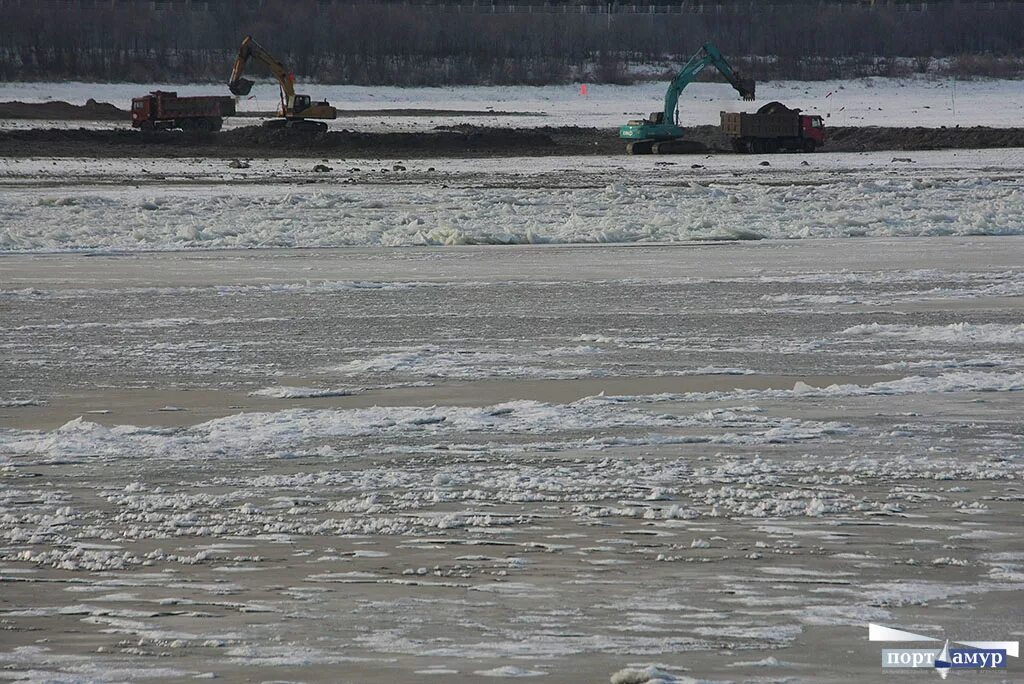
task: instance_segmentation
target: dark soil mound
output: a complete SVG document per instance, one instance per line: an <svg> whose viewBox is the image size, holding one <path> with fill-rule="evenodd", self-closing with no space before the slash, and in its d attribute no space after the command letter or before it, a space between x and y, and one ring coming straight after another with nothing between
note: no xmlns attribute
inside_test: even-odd
<svg viewBox="0 0 1024 684"><path fill-rule="evenodd" d="M74 105L61 101L54 101L42 103L36 103L12 102L0 103L0 118L15 119L88 120L130 120L130 112L121 109L109 103L100 103L90 98L85 105Z"/></svg>
<svg viewBox="0 0 1024 684"><path fill-rule="evenodd" d="M392 156L396 155L445 156L464 154L471 156L500 156L512 154L543 154L545 150L556 147L556 142L548 135L534 129L512 129L463 126L437 129L429 132L389 133L367 133L344 130L321 133L312 133L287 129L270 129L260 126L250 126L221 133L219 142L233 147L272 150L298 150L311 153L331 151L336 153Z"/></svg>
<svg viewBox="0 0 1024 684"><path fill-rule="evenodd" d="M946 149L966 149L1024 147L1024 129L1018 128L961 127L939 128L838 127L827 129L828 139L825 149L831 151L925 150Z"/></svg>
<svg viewBox="0 0 1024 684"><path fill-rule="evenodd" d="M485 127L462 124L421 132L368 133L344 130L321 133L251 126L219 132L158 131L146 133L133 130L37 129L0 131L0 156L139 157L284 157L315 158L324 156L371 158L492 157L563 155L625 155L625 145L615 130L566 126L517 129ZM968 148L1024 147L1024 128L915 128L841 127L827 129L829 138L823 152L897 151ZM699 144L694 149L731 153L730 141L715 125L688 127L686 140Z"/></svg>

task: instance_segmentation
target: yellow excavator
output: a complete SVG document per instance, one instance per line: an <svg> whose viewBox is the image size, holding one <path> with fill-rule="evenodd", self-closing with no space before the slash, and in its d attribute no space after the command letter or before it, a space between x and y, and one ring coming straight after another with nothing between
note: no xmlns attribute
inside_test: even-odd
<svg viewBox="0 0 1024 684"><path fill-rule="evenodd" d="M265 121L263 125L273 128L288 128L318 132L327 131L328 125L315 119L336 119L338 110L326 101L312 102L310 95L296 95L294 85L294 74L290 73L284 65L250 36L246 36L243 40L233 67L228 85L230 92L238 97L248 95L255 82L242 77L250 57L254 57L267 65L280 85L281 99L278 116L283 118Z"/></svg>

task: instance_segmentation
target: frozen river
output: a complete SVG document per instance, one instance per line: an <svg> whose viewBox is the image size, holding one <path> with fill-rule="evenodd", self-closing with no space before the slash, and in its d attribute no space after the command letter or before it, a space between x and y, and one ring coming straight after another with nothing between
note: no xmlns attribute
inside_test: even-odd
<svg viewBox="0 0 1024 684"><path fill-rule="evenodd" d="M1011 235L1024 235L1023 150L1011 149L854 154L702 155L659 157L577 157L409 160L393 159L256 159L237 169L227 159L73 159L33 158L0 160L0 251L136 251L193 249L554 243L638 243L774 239Z"/></svg>
<svg viewBox="0 0 1024 684"><path fill-rule="evenodd" d="M138 251L152 210L125 208L147 194L207 202L211 194L144 184L138 189L113 187L117 174L54 185L33 172L11 180L4 211L27 211L72 235L42 246L33 223L5 224L6 248L74 249L75 253L9 253L0 259L0 608L2 677L43 681L131 681L219 676L229 681L489 682L512 676L557 683L605 682L622 669L658 668L668 681L876 681L882 645L866 641L869 621L941 637L1019 639L1024 557L1020 550L1021 392L1024 388L1024 237L925 232L911 193L863 190L873 170L862 162L819 177L820 187L858 183L859 195L894 217L892 236L700 243ZM942 190L953 225L971 215L1013 206L1020 193L994 179L959 193L951 159L921 155L914 173L900 172L892 182ZM106 197L109 235L92 245L131 247L127 253L92 249L72 234L93 222L88 206L38 203L40 197ZM245 209L254 226L293 207L292 221L309 220L304 188L292 195L271 184L272 207ZM722 192L759 197L782 214L751 229L784 231L792 203L753 180ZM356 225L371 196L408 191L394 181L380 188L358 185L359 200L332 215ZM498 173L498 201L530 214ZM986 157L978 172L996 177L1015 162ZM653 198L679 191L661 166ZM266 183L253 181L234 196L248 203ZM724 185L755 171L718 169ZM224 180L213 180L219 204L229 200ZM562 168L532 172L557 181ZM827 200L817 214L839 211Z"/></svg>

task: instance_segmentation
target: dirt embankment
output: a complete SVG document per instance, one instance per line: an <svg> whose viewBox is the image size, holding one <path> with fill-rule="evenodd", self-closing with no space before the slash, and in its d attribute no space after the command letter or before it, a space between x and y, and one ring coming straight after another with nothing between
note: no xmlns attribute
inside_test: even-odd
<svg viewBox="0 0 1024 684"><path fill-rule="evenodd" d="M420 108L379 108L377 109L337 109L338 118L406 117L428 117L432 116L445 117L542 117L546 115L542 112L494 110L488 109L478 110L452 109ZM236 112L235 117L258 118L270 118L278 116L276 111L243 110Z"/></svg>
<svg viewBox="0 0 1024 684"><path fill-rule="evenodd" d="M296 157L315 158L324 156L425 158L430 157L488 157L565 155L624 155L624 147L615 130L577 127L493 128L466 124L424 132L366 133L343 130L317 134L252 126L215 133L162 131L145 134L134 130L37 129L0 131L0 157L44 156L89 157ZM971 148L1024 147L1024 128L937 128L838 127L829 129L829 140L824 150L830 152L900 151ZM690 128L689 138L703 144L708 151L731 152L728 140L715 125Z"/></svg>
<svg viewBox="0 0 1024 684"><path fill-rule="evenodd" d="M935 128L913 127L828 127L827 140L822 152L913 151L949 149L1012 148L1024 147L1024 128L957 127ZM700 126L689 129L691 138L716 151L731 151L731 142L717 126Z"/></svg>
<svg viewBox="0 0 1024 684"><path fill-rule="evenodd" d="M469 130L444 129L427 132L390 133L367 133L340 131L317 134L252 126L215 133L159 131L146 134L131 130L16 130L0 131L0 156L135 157L290 157L317 158L326 156L423 158L428 157L490 157L563 154L581 154L580 144L569 140L555 140L550 133L539 129L473 128Z"/></svg>
<svg viewBox="0 0 1024 684"><path fill-rule="evenodd" d="M1007 148L1024 147L1024 128L992 128L979 126L975 127L927 128L922 127L902 128L872 127L840 127L828 129L828 141L825 149L830 151L847 152L886 150L908 150Z"/></svg>
<svg viewBox="0 0 1024 684"><path fill-rule="evenodd" d="M117 121L130 119L130 112L121 109L111 104L98 102L90 98L85 105L74 105L61 101L54 101L41 103L9 102L0 103L0 118L7 119L67 120Z"/></svg>

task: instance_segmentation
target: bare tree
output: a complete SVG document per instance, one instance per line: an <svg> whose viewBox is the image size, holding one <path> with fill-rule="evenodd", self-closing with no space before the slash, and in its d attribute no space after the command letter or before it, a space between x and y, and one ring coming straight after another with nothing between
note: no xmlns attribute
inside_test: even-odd
<svg viewBox="0 0 1024 684"><path fill-rule="evenodd" d="M407 4L403 2L294 0L221 0L217 2L63 2L58 5L20 0L0 0L0 79L79 79L183 82L224 80L241 37L252 33L286 61L299 77L329 82L371 84L558 83L577 78L618 83L629 79L628 63L683 59L709 39L758 77L834 78L925 69L932 57L946 57L961 72L1018 77L1024 57L1024 6L1020 3L935 2L907 4L745 2L692 5L643 6L640 13L617 5L560 4L496 6Z"/></svg>

